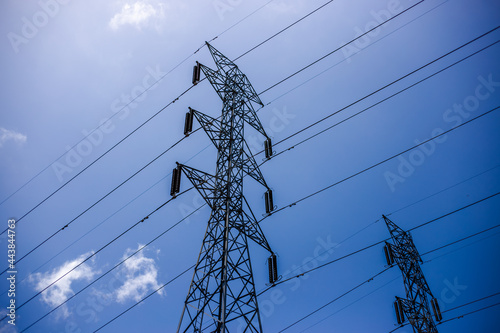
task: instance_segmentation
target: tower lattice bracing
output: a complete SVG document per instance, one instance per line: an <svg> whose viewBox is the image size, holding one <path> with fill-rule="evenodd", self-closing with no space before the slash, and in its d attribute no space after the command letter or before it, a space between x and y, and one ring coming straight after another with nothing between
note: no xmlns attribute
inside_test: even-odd
<svg viewBox="0 0 500 333"><path fill-rule="evenodd" d="M185 175L199 192L211 209L211 213L177 332L262 332L262 327L247 241L252 240L266 249L275 257L243 194L243 178L248 175L267 188L266 199L272 194L261 173L244 138L245 122L266 137L266 146L270 145L270 141L255 112L254 106L263 104L247 78L235 64L207 43L208 47L217 67L217 71L197 63L194 72L193 83L197 84L201 70L223 102L222 115L216 119L190 108L186 115L185 134L191 132L193 119L198 121L218 151L215 176L179 163L174 172L172 186L172 195L178 194L181 172ZM266 212L271 213L273 204Z"/></svg>
<svg viewBox="0 0 500 333"><path fill-rule="evenodd" d="M390 233L393 244L386 243L385 252L388 264L391 265L395 262L402 273L406 294L406 298L396 297L396 302L394 303L398 324L402 324L407 318L415 333L436 333L438 332L430 311L431 305L437 322L442 319L438 304L427 283L420 266L422 260L414 243L411 234L403 230L387 217L383 217Z"/></svg>

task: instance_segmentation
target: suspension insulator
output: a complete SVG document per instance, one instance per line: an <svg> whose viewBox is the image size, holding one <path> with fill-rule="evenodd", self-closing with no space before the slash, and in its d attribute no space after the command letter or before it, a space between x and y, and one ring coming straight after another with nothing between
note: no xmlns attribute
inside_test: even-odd
<svg viewBox="0 0 500 333"><path fill-rule="evenodd" d="M189 108L189 112L186 113L185 120L184 131L184 135L190 135L188 134L192 131L193 123L193 109Z"/></svg>
<svg viewBox="0 0 500 333"><path fill-rule="evenodd" d="M272 255L273 267L273 275L274 281L277 281L278 279L277 261L277 256L274 254Z"/></svg>
<svg viewBox="0 0 500 333"><path fill-rule="evenodd" d="M396 314L397 321L400 326L405 321L405 317L403 308L402 303L400 299L398 299L394 302L394 306Z"/></svg>
<svg viewBox="0 0 500 333"><path fill-rule="evenodd" d="M270 138L269 138L264 141L264 147L265 155L267 159L271 158L272 154L273 154L272 147L272 143Z"/></svg>
<svg viewBox="0 0 500 333"><path fill-rule="evenodd" d="M278 279L277 266L277 258L275 254L273 254L268 258L269 278L269 282L270 284L274 284Z"/></svg>
<svg viewBox="0 0 500 333"><path fill-rule="evenodd" d="M391 266L394 264L394 260L392 248L390 244L386 243L384 247L384 251L386 259L388 265Z"/></svg>
<svg viewBox="0 0 500 333"><path fill-rule="evenodd" d="M441 321L442 319L442 314L440 310L440 308L438 302L436 298L433 298L431 301L431 303L434 314L436 321Z"/></svg>
<svg viewBox="0 0 500 333"><path fill-rule="evenodd" d="M200 70L201 68L199 63L197 61L196 64L193 69L193 73L192 84L195 85L200 81Z"/></svg>
<svg viewBox="0 0 500 333"><path fill-rule="evenodd" d="M178 172L177 168L174 168L172 172L172 176L171 187L170 195L173 196L176 194L175 187L176 189L176 181Z"/></svg>
<svg viewBox="0 0 500 333"><path fill-rule="evenodd" d="M181 167L180 165L173 169L172 174L171 193L170 191L171 196L175 196L180 190L181 171Z"/></svg>
<svg viewBox="0 0 500 333"><path fill-rule="evenodd" d="M269 283L272 284L274 283L274 278L273 280L274 275L273 272L273 268L272 257L269 257L268 260L269 277Z"/></svg>
<svg viewBox="0 0 500 333"><path fill-rule="evenodd" d="M266 213L268 214L274 210L274 206L273 199L272 190L267 190L269 191L265 192L265 205Z"/></svg>

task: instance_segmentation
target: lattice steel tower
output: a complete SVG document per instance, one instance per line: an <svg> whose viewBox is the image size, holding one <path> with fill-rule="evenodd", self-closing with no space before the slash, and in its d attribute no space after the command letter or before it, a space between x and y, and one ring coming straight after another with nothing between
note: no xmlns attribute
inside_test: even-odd
<svg viewBox="0 0 500 333"><path fill-rule="evenodd" d="M436 333L438 332L430 311L429 300L432 307L436 321L440 321L442 318L437 300L433 295L426 281L420 266L422 260L409 232L404 231L388 218L383 215L384 219L392 238L393 244L386 243L384 250L388 265L393 265L395 261L402 273L406 292L406 298L397 297L394 305L398 324L403 324L406 317L413 328L414 333Z"/></svg>
<svg viewBox="0 0 500 333"><path fill-rule="evenodd" d="M243 179L247 174L265 187L266 213L271 214L273 209L272 194L261 173L244 138L244 125L245 121L265 137L265 157L270 158L272 154L271 142L259 120L254 109L254 105L264 105L247 78L233 62L207 43L208 47L218 69L213 70L197 62L193 74L193 84L200 82L200 71L203 72L223 102L222 116L219 120L192 109L186 115L184 132L187 136L192 130L193 118L196 118L218 151L216 171L215 176L181 164L174 168L171 194L175 196L179 192L181 172L185 174L211 208L211 214L180 321L177 332L262 332L262 328L247 240L253 240L271 253L269 260L270 283L277 281L276 259L262 231L243 194Z"/></svg>

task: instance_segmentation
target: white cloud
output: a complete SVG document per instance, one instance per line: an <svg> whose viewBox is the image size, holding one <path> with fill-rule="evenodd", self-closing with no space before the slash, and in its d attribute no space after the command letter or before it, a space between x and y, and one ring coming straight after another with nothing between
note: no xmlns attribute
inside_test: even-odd
<svg viewBox="0 0 500 333"><path fill-rule="evenodd" d="M120 272L125 281L115 292L116 301L122 303L129 299L133 299L135 301L139 301L151 291L158 289L160 285L157 280L158 270L156 265L154 259L145 257L144 252L142 251L124 262ZM132 253L137 250L127 249L122 259L126 258ZM163 289L158 292L163 296ZM138 245L138 249L142 247L142 245Z"/></svg>
<svg viewBox="0 0 500 333"><path fill-rule="evenodd" d="M157 3L154 5L145 0L140 0L131 4L127 3L122 7L120 12L114 15L108 25L114 30L118 30L122 26L127 25L131 25L140 30L144 26L146 26L152 23L156 25L158 20L164 18L164 7L161 3Z"/></svg>
<svg viewBox="0 0 500 333"><path fill-rule="evenodd" d="M68 299L74 292L72 286L73 282L80 280L90 281L99 272L93 269L88 263L84 263L56 283L41 294L42 301L52 307L55 307ZM71 261L66 262L60 266L54 269L50 272L42 273L35 273L29 277L30 282L34 283L36 291L41 291L56 280L75 267L92 253L86 253ZM58 314L64 318L68 317L69 313L67 306L63 305L59 310Z"/></svg>
<svg viewBox="0 0 500 333"><path fill-rule="evenodd" d="M22 144L26 142L27 140L27 136L25 135L12 130L8 130L0 127L0 147L2 147L4 143L10 140L12 140L18 143L18 144Z"/></svg>

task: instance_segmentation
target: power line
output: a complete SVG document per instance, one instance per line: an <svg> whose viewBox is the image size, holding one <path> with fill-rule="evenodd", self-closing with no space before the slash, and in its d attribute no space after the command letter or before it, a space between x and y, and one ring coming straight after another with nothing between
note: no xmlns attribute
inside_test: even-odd
<svg viewBox="0 0 500 333"><path fill-rule="evenodd" d="M463 241L468 239L479 235L497 228L500 227L500 223L496 225L491 227L483 230L481 231L468 236L455 241L447 244L435 249L422 254L422 256L426 255L439 250L455 244Z"/></svg>
<svg viewBox="0 0 500 333"><path fill-rule="evenodd" d="M335 298L327 303L323 305L291 324L285 328L279 331L279 333L283 332L314 314L348 294L359 288L363 285L369 282L386 271L393 267L390 266L377 274L354 287L343 294ZM440 247L434 249L421 255L423 256L439 250L443 248L457 243L478 235L494 228L489 228L480 232L461 239ZM448 310L442 313L451 311L459 308L494 296L500 294L500 292L494 294L468 303ZM298 277L306 274L316 269L313 269L296 276ZM290 279L280 281L279 285L289 280ZM438 218L440 219L450 215L446 214ZM402 327L408 325L406 324L396 328L398 329ZM379 244L386 241L385 240L376 244ZM321 321L326 319L331 316L328 316ZM456 212L462 209L453 211ZM438 219L431 220L435 221ZM494 226L499 227L500 225ZM429 223L425 223L424 225Z"/></svg>
<svg viewBox="0 0 500 333"><path fill-rule="evenodd" d="M431 220L423 224L416 226L412 228L408 229L408 231L412 231L432 223L439 219L453 214L457 212L470 207L479 203L490 199L500 194L500 192L497 192L497 193L490 195L484 198L462 207L438 218L433 220Z"/></svg>
<svg viewBox="0 0 500 333"><path fill-rule="evenodd" d="M337 261L341 260L370 248L380 244L386 240L384 240L371 245L370 245L359 250L342 257L329 262L310 270L298 275L281 281L271 287L258 294L260 295L268 290L273 287L290 280L293 278L298 277L305 274L315 270L323 267ZM462 207L444 215L420 225L413 228L408 231L414 230L421 227L429 224L455 213L489 199L499 194L500 192L494 194L470 204ZM428 252L422 254L425 255L443 248L451 245L478 235L490 230L494 229L500 225L498 225L485 230L466 237L460 240L451 243ZM89 259L91 258L89 257L82 262L73 269L74 270ZM38 295L37 294L21 305L18 309ZM57 279L56 281L40 292L39 294L58 281ZM99 252L104 248L102 248L92 255L93 256ZM164 204L155 210L153 213L164 205ZM71 270L61 277L61 278L68 274ZM294 204L284 207L292 207ZM161 236L159 236L153 240L154 241ZM114 239L116 240L119 237L121 237L121 235ZM135 225L128 230L124 232L126 232L135 226ZM477 118L482 115L475 117ZM184 193L189 190L182 192ZM470 120L471 122L474 118ZM262 220L258 222L260 223L262 221ZM140 223L139 221L136 225ZM85 290L88 286L84 288ZM109 273L109 271L106 273L105 274ZM444 135L446 133L440 135ZM197 208L200 209L201 207ZM145 219L141 220L142 221ZM162 235L166 232L163 233ZM93 283L96 281L92 282ZM79 293L82 291L78 292Z"/></svg>
<svg viewBox="0 0 500 333"><path fill-rule="evenodd" d="M165 287L172 282L186 273L190 270L194 268L195 265L192 265L192 266L188 268L178 275L148 295L137 302L133 305L110 320L96 330L95 329L94 333L97 332L124 314L150 297Z"/></svg>
<svg viewBox="0 0 500 333"><path fill-rule="evenodd" d="M500 292L499 292L492 294L488 296L483 297L479 299L477 299L473 301L455 307L444 311L442 312L444 313L458 309L462 307L467 306L474 303L487 299L493 297L497 295L500 295Z"/></svg>
<svg viewBox="0 0 500 333"><path fill-rule="evenodd" d="M421 255L423 256L439 250L443 248L457 243L478 235L485 232L497 227L500 227L500 224L490 228L486 229L482 231L461 239L440 247L434 249L423 254ZM454 310L461 307L474 303L478 301L492 297L500 293L496 293L496 294L491 295L472 302L450 309L447 310L442 312L443 313ZM330 317L346 308L347 306L337 311L333 314L326 317L321 320L313 325L302 331L303 332L323 321ZM374 291L360 298L354 302L348 305L349 306L357 302L363 298L373 293ZM390 283L396 280L398 278L395 278L387 283L381 287L376 289L375 291L380 289ZM430 261L428 261L423 262L426 263Z"/></svg>
<svg viewBox="0 0 500 333"><path fill-rule="evenodd" d="M282 210L293 206L320 193L340 184L350 179L359 175L376 167L391 160L412 150L443 135L444 135L460 127L480 118L481 117L499 109L500 106L498 106L482 114L470 119L439 134L430 138L403 151L383 160L364 169L343 179L332 184L302 198L288 205L282 207L272 212L272 214L268 215L259 221L259 222L268 217Z"/></svg>
<svg viewBox="0 0 500 333"><path fill-rule="evenodd" d="M460 319L468 315L478 312L500 305L500 302L499 302L470 312L439 322L437 325L441 325L442 324L453 320ZM445 311L443 311L443 313L457 309L486 299L490 298L499 294L500 294L500 292L493 294L467 303ZM404 323L406 324L401 325L394 329L387 333L391 333L396 331L410 324L408 323Z"/></svg>
<svg viewBox="0 0 500 333"><path fill-rule="evenodd" d="M275 0L271 0L256 9L252 12L241 19L214 37L208 41L209 43L213 41L221 36L250 17L252 16L259 11L270 4L270 3L274 1ZM203 44L195 53L205 46L205 44ZM241 57L244 55L240 56Z"/></svg>
<svg viewBox="0 0 500 333"><path fill-rule="evenodd" d="M444 189L434 193L424 198L403 207L393 212L386 215L386 216L390 216L396 212L399 212L407 208L423 201L452 188L467 181L477 177L500 166L494 167L466 179ZM375 224L381 220L377 219L343 240L338 243L340 245L344 243ZM319 254L295 269L291 273L295 272L306 265L313 260L325 254L329 250L324 250L324 251L319 253ZM500 226L500 224L493 227L482 231L476 234L477 235L483 233ZM431 261L430 259L425 262ZM431 259L433 260L437 258Z"/></svg>
<svg viewBox="0 0 500 333"><path fill-rule="evenodd" d="M444 0L444 1L430 9L421 14L410 21L400 26L396 29L387 34L382 37L371 43L365 47L345 57L340 61L322 71L308 79L304 81L298 85L275 98L270 101L266 106L272 103L288 94L298 88L315 79L323 74L356 55L366 50L370 47L376 44L412 23L433 11L446 3L451 0Z"/></svg>
<svg viewBox="0 0 500 333"><path fill-rule="evenodd" d="M437 74L453 66L485 49L484 47L482 50L478 51L473 54L458 61L438 72L431 75L409 87L402 90L377 103L366 108L350 117L339 122L303 140L289 148L285 149L278 153L273 156L273 158L285 152L290 150L303 143L330 129L347 120L373 107L390 98L391 98L415 85L420 83ZM430 197L440 193L448 189L492 170L498 167L498 165L481 173L452 186L414 203L413 203L394 212L390 214L392 214L424 200ZM277 143L278 144L292 137L303 130L299 130L299 131L286 138L282 140ZM367 228L377 222L378 220L364 228L358 232L356 234ZM262 165L267 162L267 160L260 164ZM310 126L312 126L320 122L317 122ZM460 47L460 48L468 44L467 43ZM345 179L340 182L346 181ZM489 46L497 44L495 43ZM322 121L327 118L323 118ZM495 29L494 30L498 29L498 27ZM296 203L291 204L295 205ZM457 49L453 50L456 51Z"/></svg>
<svg viewBox="0 0 500 333"><path fill-rule="evenodd" d="M445 253L428 260L427 260L423 263L427 263L433 261L437 259L455 252L475 244L479 242L481 242L487 239L497 235L500 234L500 232L497 232L480 239L465 245L454 249Z"/></svg>
<svg viewBox="0 0 500 333"><path fill-rule="evenodd" d="M119 188L150 165L185 139L187 137L184 136L160 154L121 183L73 219L68 223L60 228L59 229L17 260L18 263L31 253L37 249L67 227L84 214ZM159 111L145 122L120 141L85 168L69 180L54 192L16 221L16 223L18 222L51 197L70 182L77 177L93 164L122 142L136 131L169 106L175 102L175 100L170 103ZM189 90L195 86L193 85L176 99L176 100ZM0 274L0 275L6 272L9 268L5 268ZM278 33L278 34L293 26L291 25ZM193 133L198 131L202 128L200 127L192 132ZM237 58L238 59L249 52L249 51ZM270 38L274 38L277 34L275 34ZM3 234L7 229L6 229L1 233ZM256 48L255 46L252 50ZM273 0L269 2L275 1Z"/></svg>
<svg viewBox="0 0 500 333"><path fill-rule="evenodd" d="M453 242L444 246L438 248L432 251L427 252L426 254L432 252L459 242L477 235L495 228L496 227L493 227L488 229L470 236L464 238L458 241ZM291 327L297 323L308 317L328 305L332 303L333 301L316 310L298 321L294 322L294 323L283 330L279 332L281 332ZM422 226L433 222L437 220L438 219L433 220L421 225L409 230L412 230ZM282 209L290 207L299 202L301 201L299 200L291 205L283 207ZM463 209L463 208L460 209L453 212L440 217L441 218L449 215ZM288 278L287 280L283 280L276 284L280 284L285 282L289 280ZM314 268L316 269L312 269L314 270L325 266L326 264ZM490 197L483 199L478 202L480 202L487 199L492 197L491 195ZM305 274L309 272L305 272L295 277L297 277ZM499 42L497 40L497 42L490 45L491 46ZM496 195L500 194L500 192L496 194L494 195ZM314 136L318 135L319 134L315 134ZM494 30L498 29L498 27L495 29ZM264 292L268 290L269 288L268 289L264 291ZM301 143L304 142L303 140ZM317 191L315 194L318 193ZM261 292L259 295L262 294ZM308 197L303 198L304 199ZM359 284L358 287L360 286Z"/></svg>
<svg viewBox="0 0 500 333"><path fill-rule="evenodd" d="M499 194L500 192L482 199L473 203L456 210L431 221L425 223L425 224L415 227L409 230L413 230L427 224L437 221L437 220L450 215L464 209L483 201L491 198ZM383 242L383 241L376 243L348 255L325 264L317 267L313 270L323 267L331 263L365 250L379 244ZM457 126L439 135L443 135L454 129L459 127L484 115L497 109L498 107L483 114L471 119L465 123ZM296 202L286 206L278 210L279 211L285 208L292 207L297 203L321 192L316 192L316 193L303 198ZM279 283L275 284L275 286L291 279L289 279L280 281ZM429 139L430 140L434 140L437 136L436 137ZM427 143L423 142L418 145ZM269 288L264 291L265 293ZM263 219L258 222L260 223ZM263 293L262 291L259 295ZM304 274L308 272L302 273ZM466 237L469 238L471 237Z"/></svg>
<svg viewBox="0 0 500 333"><path fill-rule="evenodd" d="M325 7L329 4L333 2L335 0L330 0L318 7L304 16L297 20L292 23L273 35L250 49L238 57L233 60L234 61L238 60L239 59L250 52L261 46L273 38L277 36L290 28L308 17ZM266 91L270 89L269 87Z"/></svg>
<svg viewBox="0 0 500 333"><path fill-rule="evenodd" d="M441 321L438 325L440 325L453 320L460 319L468 315L476 313L493 307L500 305L500 302L493 304L476 310L466 313L456 317Z"/></svg>
<svg viewBox="0 0 500 333"><path fill-rule="evenodd" d="M325 129L312 135L289 148L282 151L272 156L273 158L301 144L306 142L311 139L354 117L383 102L401 93L450 68L497 43L494 43L452 64L437 72L394 94L372 105L345 119L332 125ZM462 48L492 32L500 28L500 25L497 28L493 29L466 43L438 58L430 62L414 71L379 89L379 91L385 88L422 69L456 51ZM339 110L325 117L303 129L298 131L276 143L275 145L279 144L298 134L306 129L316 125L317 124L355 104L367 98L375 93L374 92ZM399 211L449 189L448 187L439 192L418 201L389 214L388 216ZM453 187L492 170L500 166L498 165L494 167L452 186ZM253 155L255 156L263 152L263 150ZM267 162L267 160L259 165L261 165ZM376 221L371 224L377 223ZM370 225L365 228L366 230Z"/></svg>
<svg viewBox="0 0 500 333"><path fill-rule="evenodd" d="M409 76L457 51L500 28L498 25L497 27L452 50L428 63L418 68L390 83L340 109L313 123L294 133L275 143L277 145L324 121L329 118L364 100L373 95L404 79ZM376 106L425 81L464 61L493 46L500 42L498 39L496 42L492 43L465 57L424 78L409 86L389 96L374 104L327 128L304 140L298 143L298 145L336 126L341 123L346 121Z"/></svg>
<svg viewBox="0 0 500 333"><path fill-rule="evenodd" d="M414 19L410 21L388 34L384 36L378 40L364 48L358 51L353 55L357 54L365 50L369 47L382 40L387 37L403 28L409 24L424 16L449 1L450 0L446 0L441 3L420 15ZM352 55L347 58L341 61L321 72L317 74L291 89L276 98L267 103L265 106L267 106L291 92L321 75L349 58L353 56ZM343 45L347 45L357 39L354 39L347 43ZM263 150L252 156L254 156L265 151ZM263 107L255 111L259 112ZM210 147L209 144L206 148ZM362 35L358 37L362 37Z"/></svg>
<svg viewBox="0 0 500 333"><path fill-rule="evenodd" d="M16 220L16 224L20 222L24 218L58 192L73 180L93 165L112 150L141 128L151 120L158 115L164 110L174 103L178 98L185 94L195 86L193 85L187 89L179 95L179 97L175 100L169 103L161 109L132 131L105 152L70 179L37 204L26 213ZM6 228L0 235L6 232L8 229ZM178 141L181 141L185 138L183 138Z"/></svg>
<svg viewBox="0 0 500 333"><path fill-rule="evenodd" d="M301 276L309 273L315 270L326 266L332 263L339 261L348 257L352 255L360 252L380 244L384 242L389 239L385 239L362 249L351 253L342 257L333 260L315 268L304 272L300 274L278 282L273 286L268 288L262 292L257 295L259 296L268 290L275 287L280 284L284 283L294 278L297 278ZM148 298L164 287L164 285L136 303L120 314L109 321L98 329L98 331L127 312L134 307L141 303ZM482 202L499 194L499 192L494 195L477 201L473 203L453 211L455 213L478 203ZM390 268L387 268L370 279L363 282L362 285L370 281L370 280L388 270ZM438 218L431 220L434 222L442 218L446 217L450 215L450 212ZM187 270L181 273L179 276L184 274L195 266L193 265ZM440 247L431 251L426 254L436 251L443 247ZM361 286L356 286L352 291L360 287ZM424 224L427 225L428 221ZM343 297L344 295L340 296Z"/></svg>
<svg viewBox="0 0 500 333"><path fill-rule="evenodd" d="M0 202L0 206L1 205L26 186L30 183L41 174L49 168L56 162L67 154L67 153L75 148L82 142L103 126L109 121L134 102L158 83L162 80L169 74L180 66L190 58L198 51L195 52L187 57L169 71L148 87L144 88L144 90L134 98L131 100L113 115L105 119L102 124L96 127L85 136L76 143L67 151L60 155L54 160L31 178L15 191L7 197Z"/></svg>
<svg viewBox="0 0 500 333"><path fill-rule="evenodd" d="M91 208L110 194L119 187L125 183L123 182L122 184L117 187L89 208L77 217L77 218L90 209ZM54 234L40 244L28 253L29 254L30 253L47 241L59 232L69 225L69 224L67 225L61 229L60 229ZM467 43L460 47L460 48L472 42L472 41L468 43ZM473 41L485 35L484 33L483 35L473 40ZM181 141L182 141L183 138L177 142L174 146ZM490 31L490 32L486 33L487 34L493 31L497 29L498 27L497 28ZM26 255L21 258L20 259L19 261L23 259ZM155 160L151 161L148 165L152 163ZM125 182L129 180L129 179L133 177L128 178ZM283 139L285 140L279 141L282 142L287 139ZM306 141L303 141L298 144L305 142ZM455 50L451 52L453 52L457 50L456 48ZM166 150L168 151L168 150L172 148L172 147ZM164 154L166 151L165 152L160 155L160 156ZM75 219L70 222L70 223L74 221L76 218ZM145 168L145 167L141 169L141 170Z"/></svg>
<svg viewBox="0 0 500 333"><path fill-rule="evenodd" d="M439 194L444 192L452 188L462 184L470 180L487 173L491 171L500 167L500 165L497 165L493 167L474 175L464 180L454 184L444 189L434 193L419 200L396 210L391 213L386 215L387 216L397 213L412 206L432 197Z"/></svg>
<svg viewBox="0 0 500 333"><path fill-rule="evenodd" d="M391 268L392 268L392 266L387 268L376 274L370 278L357 285L344 293L318 308L304 316L278 332L279 333L283 332L287 330L302 321L314 314L343 297L359 288L365 284L369 283L377 277L385 272Z"/></svg>
<svg viewBox="0 0 500 333"><path fill-rule="evenodd" d="M499 108L497 107L473 118L444 132L414 146L381 162L375 164L340 181L330 185L320 190L306 196L288 205L282 207L258 221L259 225L264 219L274 214L287 208L293 207L298 203L314 196L328 189L360 174L368 170L415 148L425 143L438 137L446 134L457 128L458 128L475 120ZM447 214L443 216L425 223L425 225L429 224L446 216L448 216L478 203L489 199L499 194L500 192L492 195ZM384 241L376 243L357 251L347 256L360 252L379 244ZM327 265L333 262L329 262L315 268L316 269ZM288 278L287 280L283 280L275 284L275 286L289 280ZM411 231L420 227L424 225L420 225L409 230ZM18 309L26 303L25 301ZM33 297L30 300L38 295L38 294ZM92 255L93 257L97 252ZM264 291L265 293L269 288ZM101 248L98 252L103 249Z"/></svg>
<svg viewBox="0 0 500 333"><path fill-rule="evenodd" d="M339 261L369 249L385 242L391 238L386 238L386 239L376 242L350 253L336 259L330 261L297 275L281 280L273 285L260 292L258 296L279 285L298 277L311 272L322 268L331 264ZM463 206L459 208L434 219L407 230L411 231L439 220L449 216L463 210L485 201L490 199L500 194L500 192L496 192L498 193L493 194L467 205ZM427 254L438 250L429 251ZM290 207L289 205L285 207Z"/></svg>
<svg viewBox="0 0 500 333"><path fill-rule="evenodd" d="M81 262L51 283L27 300L17 307L17 310L19 310L26 304L41 294L46 290L55 284L70 273L98 254L100 252L107 247L131 230L146 220L170 202L176 198L174 197L168 200L159 206L142 219L134 224L96 251L94 252ZM192 187L178 194L178 196L190 191L194 187ZM2 321L9 316L5 315L0 321Z"/></svg>
<svg viewBox="0 0 500 333"><path fill-rule="evenodd" d="M180 220L164 231L147 243L139 248L134 252L124 259L118 263L110 269L90 283L88 284L63 302L58 305L50 311L38 319L27 327L21 332L23 332L27 330L62 306L81 293L114 270L148 246L161 237L173 229L200 209L206 205L202 205L192 212Z"/></svg>
<svg viewBox="0 0 500 333"><path fill-rule="evenodd" d="M59 229L18 260L18 262L24 259L24 258L64 229L81 216L100 202L143 170L183 140L186 138L184 137L178 141L139 170L127 179L89 207L76 217L67 224ZM355 102L349 105L318 121L314 123L286 138L278 142L277 144L281 143L303 131L313 126L335 114L347 108L380 91L414 73L422 69L444 57L473 42L480 38L481 38L499 28L500 26L484 34L453 50L429 63L415 70L393 82L385 86ZM36 208L67 184L75 178L80 174L86 170L84 168L80 173L76 175L66 183L48 197L38 205L32 209L33 210ZM337 124L330 127L305 140L302 141L295 145L296 146L302 143L307 141L313 137L320 134L329 129L337 125ZM380 103L406 90L405 89L379 102ZM420 83L434 75L431 75L425 79L407 88L408 90L415 85ZM30 211L19 219L18 219L16 223L31 212ZM356 114L359 114L376 105L376 104ZM279 32L280 33L292 26L291 25ZM5 269L1 274L5 273L9 269ZM448 68L457 64L458 62L444 69L443 70ZM170 105L170 104L164 108L157 113L157 114ZM192 132L197 132L200 128L199 128ZM354 41L355 39L346 44L346 45ZM105 155L107 152L102 155L98 159ZM121 141L115 145L116 147ZM113 146L108 152L114 148ZM349 120L348 118L343 121ZM151 118L145 122L148 122ZM126 136L122 141L126 139ZM301 20L294 22L296 23ZM434 74L436 75L440 72ZM129 134L130 136L133 132ZM93 163L97 161L96 159ZM282 152L278 154L277 155L281 154ZM477 52L481 52L481 50ZM172 103L176 101L174 100ZM354 115L350 117L354 117ZM87 168L91 166L89 165Z"/></svg>
<svg viewBox="0 0 500 333"><path fill-rule="evenodd" d="M179 95L172 101L149 118L108 150L66 182L22 216L16 220L16 224L41 205L51 197L95 163L99 160L143 126L167 108L178 100L196 85L192 85ZM297 23L302 20L299 20L294 23L288 26L264 41L264 42L252 48L252 51L259 47L266 42L284 32ZM89 136L102 125L96 128L85 137L72 147L74 148L81 142ZM43 170L40 173L48 168L60 158L66 154L66 152L48 166ZM173 69L169 73L179 66L193 55L189 55L189 57L184 60ZM235 60L240 58L249 53L251 51L248 51L236 58ZM7 230L7 228L1 232L0 235L4 234ZM201 46L198 50L193 53L194 54L198 52L201 48ZM156 81L155 84L163 78L163 77ZM128 106L123 106L122 110L127 107ZM311 12L305 16L311 15ZM204 77L200 82L206 79ZM135 99L128 103L132 103ZM136 99L141 96L140 94ZM114 117L117 113L110 118ZM320 7L323 8L324 6ZM167 74L163 75L166 76Z"/></svg>
<svg viewBox="0 0 500 333"><path fill-rule="evenodd" d="M116 187L110 192L100 199L71 221L71 222L59 229L29 252L18 260L18 262L42 245L73 222L82 215L96 205L101 201L136 175L143 170L157 159L168 151L182 141L186 137L183 137L177 142L172 146L165 151L142 168L126 180ZM284 139L278 142L278 144L284 141L306 129L311 127L331 116L359 102L364 99L389 86L410 75L423 68L444 57L469 44L478 39L490 33L499 28L497 27L465 44L454 50L449 52L441 57L436 59L433 61L406 75L395 81L383 87L369 95L368 95L361 99L334 113L327 117L322 119L319 121ZM315 136L320 134L329 129L333 127L333 126L321 132L309 138L298 143L296 146L310 139ZM380 103L398 94L398 93L391 96L379 102ZM4 270L1 274L5 273L8 269L4 269ZM365 109L358 113L358 114L367 110ZM456 63L446 68L446 69L456 64ZM423 81L423 80L416 83L415 85ZM84 168L80 173L86 170ZM30 213L29 212L23 216L23 217ZM78 174L74 177L73 178L78 177ZM406 89L412 88L411 86ZM343 121L349 120L348 118ZM195 132L200 129L198 128ZM62 186L64 187L67 183ZM39 205L43 203L42 201ZM18 221L22 219L21 217ZM56 192L60 189L60 187ZM433 74L436 75L437 73ZM429 77L425 78L428 79ZM431 77L434 75L430 76ZM33 208L34 209L37 207Z"/></svg>
<svg viewBox="0 0 500 333"><path fill-rule="evenodd" d="M79 218L91 209L110 195L126 183L131 179L142 171L158 159L173 148L182 141L186 137L183 137L156 157L125 180L87 208L82 212L75 217L69 222L65 225L61 227L44 240L29 251L24 255L17 260L17 264L18 263L41 246L51 239L59 233L64 230L68 227ZM5 268L0 274L0 275L8 271L9 268Z"/></svg>
<svg viewBox="0 0 500 333"><path fill-rule="evenodd" d="M26 256L58 233L87 211L113 192L153 162L184 139L184 137L176 143L142 168L126 180L91 206L78 216L65 226L64 226L48 238L33 249L27 254L19 259L18 262ZM314 13L318 11L333 1L331 0L301 18L278 32L264 41L243 54L236 58L235 60L242 57L263 44L271 39L275 37ZM256 12L269 4L272 0L260 7L256 10L217 36L211 39L211 41L215 40L218 37ZM355 39L344 45L344 46L350 43L363 36L363 34ZM323 57L316 61L317 62L324 58ZM336 51L332 51L331 54L339 50L337 49ZM304 68L299 71L302 71L306 68ZM193 54L199 51L199 49L194 53ZM275 86L279 84L278 82ZM385 22L381 23L384 24Z"/></svg>
<svg viewBox="0 0 500 333"><path fill-rule="evenodd" d="M89 234L99 227L104 223L124 209L127 206L136 200L151 189L157 185L162 181L169 176L171 176L171 172L163 177L141 193L131 200L126 204L120 208L103 220L98 224L67 246L49 259L39 266L25 277L25 278L20 281L23 282L29 277L29 274L36 272L62 253L82 239ZM188 161L192 159L202 152L203 150L191 157ZM0 296L5 294L9 291L7 290L3 292ZM192 214L190 212L189 216Z"/></svg>
<svg viewBox="0 0 500 333"><path fill-rule="evenodd" d="M379 287L367 294L359 298L345 306L331 314L324 318L318 321L317 322L301 331L300 333L302 333L310 329L315 326L347 308L360 301L364 298L371 295L377 291L383 288L393 282L400 278L399 277L399 276Z"/></svg>
<svg viewBox="0 0 500 333"><path fill-rule="evenodd" d="M151 85L144 88L144 90L135 97L130 100L130 101L114 114L106 119L102 124L96 127L92 130L85 136L79 141L71 147L68 151L70 151L76 147L82 142L90 136L97 130L102 127L106 123L119 114L126 108L129 106L143 95L172 72L186 62L190 58L203 48L206 44L202 44L199 48L176 65L158 79ZM1 205L26 186L30 183L41 174L53 165L54 163L67 154L67 151L58 157L54 160L48 165L32 177L14 192L0 202L0 206ZM265 7L269 4L275 0L271 0L266 3L255 10L211 39L210 42L218 38L244 21ZM179 98L180 96L176 97Z"/></svg>
<svg viewBox="0 0 500 333"><path fill-rule="evenodd" d="M444 132L418 144L406 150L380 162L373 165L342 180L328 186L320 190L306 196L288 205L282 207L274 211L270 214L258 221L258 224L268 217L274 214L287 208L293 207L297 204L322 192L345 181L354 177L371 169L396 157L430 141L438 137L446 134L483 116L497 110L500 106L499 106L460 124ZM47 287L36 295L31 298L20 306L19 305L18 309L45 290L49 287ZM74 269L83 263L102 250L102 248L95 253L77 266ZM481 200L479 202L486 200L496 195L500 194L500 192L495 194ZM118 238L125 233L135 226L135 225L121 234ZM156 211L165 205L166 203L161 206L154 211ZM376 243L368 247L368 248L376 245L380 243ZM410 231L422 226L418 226L408 231ZM477 203L476 203L466 206L466 208ZM434 222L432 221L425 223L428 224ZM457 211L447 214L450 215L456 212ZM112 240L108 245L117 239ZM173 199L169 199L167 203L171 201ZM6 318L5 316L2 320Z"/></svg>
<svg viewBox="0 0 500 333"><path fill-rule="evenodd" d="M417 6L426 0L422 0L400 12L379 24L362 34L332 51L323 56L317 60L311 63L299 70L288 76L277 83L271 86L259 93L259 95L264 93L289 79L317 63L331 55L340 50L344 47L348 45L371 32L377 29L383 25L398 17Z"/></svg>

